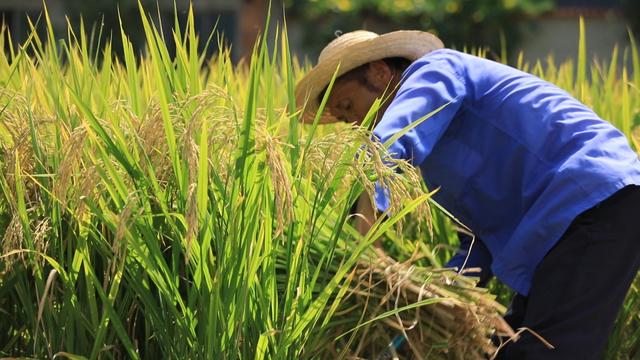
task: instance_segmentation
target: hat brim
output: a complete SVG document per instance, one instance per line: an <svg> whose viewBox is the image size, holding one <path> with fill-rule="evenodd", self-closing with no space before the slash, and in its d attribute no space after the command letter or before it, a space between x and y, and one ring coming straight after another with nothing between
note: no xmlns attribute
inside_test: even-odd
<svg viewBox="0 0 640 360"><path fill-rule="evenodd" d="M429 33L421 31L402 30L385 34L347 46L339 52L319 63L308 72L298 83L295 90L296 101L298 108L303 110L300 120L305 123L312 123L315 119L320 104L318 98L321 92L327 87L337 70L337 77L364 64L389 57L402 57L414 61L430 52L444 47L440 39ZM324 110L318 122L323 124L337 122L336 118Z"/></svg>

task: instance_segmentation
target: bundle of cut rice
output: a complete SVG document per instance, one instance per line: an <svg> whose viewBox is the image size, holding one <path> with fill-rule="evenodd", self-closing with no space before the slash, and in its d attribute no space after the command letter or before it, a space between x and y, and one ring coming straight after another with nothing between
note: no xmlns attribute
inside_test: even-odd
<svg viewBox="0 0 640 360"><path fill-rule="evenodd" d="M349 304L351 311L362 311L362 321L358 327L347 329L335 344L338 349L332 349L331 354L354 358L381 359L403 358L424 359L485 359L495 353L497 349L490 339L494 336L514 336L513 330L502 319L505 309L486 289L476 287L477 279L462 275L450 269L439 269L415 266L411 260L401 263L388 256L379 248L367 254L368 258L362 261L356 271L349 296L343 301Z"/></svg>

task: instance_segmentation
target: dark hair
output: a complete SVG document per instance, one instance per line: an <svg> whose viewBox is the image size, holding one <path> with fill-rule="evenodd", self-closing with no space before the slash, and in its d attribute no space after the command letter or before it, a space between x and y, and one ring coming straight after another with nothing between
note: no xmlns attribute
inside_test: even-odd
<svg viewBox="0 0 640 360"><path fill-rule="evenodd" d="M370 63L366 63L347 72L336 79L336 81L341 80L355 80L362 85L372 91L376 91L372 84L370 84L366 77L366 71ZM401 73L407 69L411 63L409 59L401 57L391 57L382 59L391 69ZM318 102L321 102L327 89L327 86L319 93Z"/></svg>

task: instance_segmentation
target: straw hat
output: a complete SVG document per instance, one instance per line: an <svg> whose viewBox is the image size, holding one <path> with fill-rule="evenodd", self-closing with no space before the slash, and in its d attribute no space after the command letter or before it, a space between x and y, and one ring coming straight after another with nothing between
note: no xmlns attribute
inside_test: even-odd
<svg viewBox="0 0 640 360"><path fill-rule="evenodd" d="M429 33L421 31L396 31L381 35L367 31L360 30L343 34L332 41L323 49L318 58L318 63L297 85L295 90L296 102L299 108L305 107L302 122L312 123L319 106L318 95L327 87L339 64L338 76L369 62L391 57L402 57L413 61L434 50L443 48L443 43L435 36ZM336 118L327 113L323 113L320 119L320 123L326 123L337 122Z"/></svg>

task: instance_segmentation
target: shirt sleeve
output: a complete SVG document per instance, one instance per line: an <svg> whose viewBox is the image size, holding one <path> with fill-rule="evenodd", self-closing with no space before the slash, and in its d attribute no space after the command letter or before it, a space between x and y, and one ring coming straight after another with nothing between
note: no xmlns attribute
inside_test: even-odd
<svg viewBox="0 0 640 360"><path fill-rule="evenodd" d="M373 132L375 137L383 143L389 140L397 133L414 122L419 121L426 115L445 105L441 110L415 126L391 145L388 150L394 158L411 161L413 165L419 166L430 153L460 108L466 94L465 84L447 61L441 60L428 62L422 58L411 65L403 75L405 79L401 85L395 97L387 109Z"/></svg>
<svg viewBox="0 0 640 360"><path fill-rule="evenodd" d="M403 75L404 79L395 97L387 109L373 132L375 139L384 143L408 126L418 121L422 121L391 144L388 150L392 157L396 159L409 161L415 166L419 166L430 153L449 125L459 110L466 96L466 87L462 79L447 61L439 60L429 62L423 58L413 63ZM383 212L389 207L388 190L376 182L375 202L378 209ZM439 111L423 121L424 117L442 106L446 106Z"/></svg>

